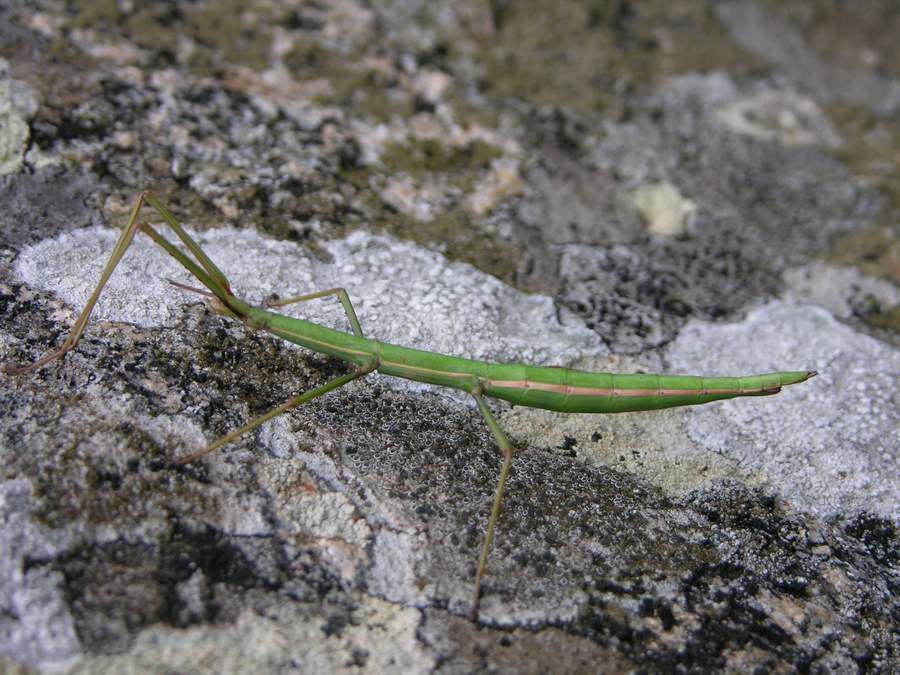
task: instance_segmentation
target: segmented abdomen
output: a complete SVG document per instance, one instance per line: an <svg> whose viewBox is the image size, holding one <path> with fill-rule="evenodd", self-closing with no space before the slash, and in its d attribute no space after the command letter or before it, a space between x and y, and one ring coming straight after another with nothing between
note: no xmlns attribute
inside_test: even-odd
<svg viewBox="0 0 900 675"><path fill-rule="evenodd" d="M803 381L812 375L806 371L780 372L741 377L708 377L675 375L594 373L569 369L520 366L495 366L482 382L487 395L509 401L515 404L567 412L592 412L603 413L637 411L698 404L741 396L754 396L775 394L785 385Z"/></svg>

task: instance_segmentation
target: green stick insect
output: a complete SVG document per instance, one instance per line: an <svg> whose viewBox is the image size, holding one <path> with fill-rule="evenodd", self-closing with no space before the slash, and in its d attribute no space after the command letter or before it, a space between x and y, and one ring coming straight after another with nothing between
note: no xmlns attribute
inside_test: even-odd
<svg viewBox="0 0 900 675"><path fill-rule="evenodd" d="M6 369L9 374L21 374L41 367L73 349L80 340L99 295L138 231L144 232L188 270L207 290L198 289L171 282L183 289L206 295L214 312L235 318L255 329L261 329L313 351L333 356L352 364L353 370L316 388L296 396L219 439L207 447L174 461L176 465L186 464L202 458L280 414L374 372L465 391L472 395L502 454L503 459L476 571L470 620L477 620L483 580L513 456L513 447L486 404L485 397L504 399L512 404L565 412L606 413L650 410L699 404L742 396L764 396L778 393L783 386L802 382L816 375L815 371L776 372L742 377L709 377L651 374L620 374L589 372L559 367L539 367L520 364L498 364L455 357L386 343L365 337L346 290L335 288L270 302L264 307L252 306L233 294L227 279L152 192L142 192L137 199L124 230L116 244L97 285L61 348L26 366ZM272 307L330 296L337 296L345 311L353 333L346 333L270 311ZM149 225L137 219L145 203L154 209L175 233L193 257L186 254Z"/></svg>

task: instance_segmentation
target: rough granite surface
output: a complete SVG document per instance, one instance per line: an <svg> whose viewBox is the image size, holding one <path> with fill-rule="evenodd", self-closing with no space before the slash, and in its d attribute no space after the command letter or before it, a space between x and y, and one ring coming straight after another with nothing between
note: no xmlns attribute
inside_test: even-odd
<svg viewBox="0 0 900 675"><path fill-rule="evenodd" d="M367 334L380 340L471 358L608 371L729 375L810 368L819 376L774 396L618 416L563 414L490 403L517 448L476 623L467 619L475 569L501 460L491 435L467 396L377 374L278 417L200 462L177 468L170 463L294 396L347 372L346 365L216 314L198 297L166 282L193 283L177 264L141 235L118 266L76 350L34 372L0 378L0 671L61 673L896 672L900 667L900 93L900 11L892 0L857 3L799 0L559 2L397 1L150 3L11 1L0 10L0 364L27 364L61 344L87 299L139 191L153 189L250 302L344 285ZM284 307L284 312L344 330L349 323L334 297Z"/></svg>

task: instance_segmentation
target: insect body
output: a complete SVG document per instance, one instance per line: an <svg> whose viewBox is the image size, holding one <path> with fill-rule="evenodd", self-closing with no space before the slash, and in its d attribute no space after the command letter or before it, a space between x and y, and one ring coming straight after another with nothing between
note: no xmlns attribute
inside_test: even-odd
<svg viewBox="0 0 900 675"><path fill-rule="evenodd" d="M289 341L312 350L329 354L362 367L375 361L380 373L447 387L508 401L516 405L566 412L606 413L640 411L698 404L740 396L777 394L782 386L804 381L810 377L810 371L781 372L743 377L714 378L676 375L598 373L558 367L538 367L521 364L497 364L449 356L395 345L341 332L315 324L240 303L239 310L253 324Z"/></svg>
<svg viewBox="0 0 900 675"><path fill-rule="evenodd" d="M519 405L559 411L603 413L637 411L698 404L741 396L758 396L778 393L783 386L802 382L817 374L813 371L778 372L744 377L706 377L671 375L594 373L565 368L495 364L404 347L366 338L346 292L341 287L271 302L265 307L252 306L234 295L225 276L151 192L141 193L131 212L127 226L117 242L98 283L64 344L56 351L27 366L7 369L10 374L26 373L60 357L77 345L102 289L138 231L143 231L177 260L208 290L199 290L173 282L178 287L208 295L214 310L311 350L336 357L354 365L352 371L288 401L221 438L208 447L175 461L179 465L197 460L278 415L373 372L464 390L473 396L484 419L504 456L477 569L470 618L477 619L481 586L512 460L512 445L488 408L485 397L498 398ZM273 312L270 308L333 295L339 298L351 325L351 334ZM149 204L172 229L190 253L190 257L147 224L137 221L143 204Z"/></svg>

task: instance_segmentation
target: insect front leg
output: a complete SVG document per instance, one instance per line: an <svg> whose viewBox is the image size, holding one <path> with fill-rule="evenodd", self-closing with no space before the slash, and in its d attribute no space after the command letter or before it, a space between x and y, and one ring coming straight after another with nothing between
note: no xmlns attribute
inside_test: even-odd
<svg viewBox="0 0 900 675"><path fill-rule="evenodd" d="M31 364L17 367L7 367L4 372L11 375L17 375L36 369L63 356L77 345L85 330L91 314L107 282L139 231L143 232L179 262L196 278L224 303L231 295L227 278L187 233L159 200L151 193L146 191L139 194L131 211L126 226L116 243L97 284L64 343L59 348ZM188 249L193 259L177 248L147 223L138 221L138 216L145 203L157 212Z"/></svg>
<svg viewBox="0 0 900 675"><path fill-rule="evenodd" d="M33 363L21 366L5 367L4 372L10 375L17 375L37 369L50 362L62 357L76 346L82 337L91 314L104 287L121 259L131 244L136 233L142 227L137 218L145 200L143 192L137 199L132 209L126 226L116 243L108 261L102 272L98 283L81 312L70 333L62 345L56 350L44 356Z"/></svg>

